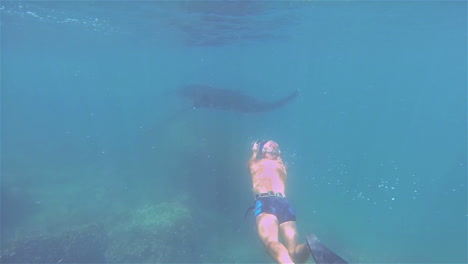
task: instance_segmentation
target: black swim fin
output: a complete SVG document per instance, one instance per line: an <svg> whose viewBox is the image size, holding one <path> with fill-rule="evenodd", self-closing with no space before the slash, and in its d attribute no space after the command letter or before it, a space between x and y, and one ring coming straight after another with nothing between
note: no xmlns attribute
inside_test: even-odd
<svg viewBox="0 0 468 264"><path fill-rule="evenodd" d="M314 259L317 264L348 264L348 262L347 262L324 246L315 235L311 234L306 237L306 240L312 255Z"/></svg>

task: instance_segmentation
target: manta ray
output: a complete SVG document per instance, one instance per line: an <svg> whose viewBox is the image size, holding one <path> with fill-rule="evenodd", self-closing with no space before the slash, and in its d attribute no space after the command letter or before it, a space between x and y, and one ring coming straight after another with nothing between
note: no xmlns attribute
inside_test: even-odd
<svg viewBox="0 0 468 264"><path fill-rule="evenodd" d="M209 109L231 111L242 113L257 113L271 111L280 108L294 100L299 95L299 90L297 89L288 95L275 101L265 101L248 95L240 91L215 87L207 85L186 85L175 91L175 94L180 97L190 100L191 104L189 107L181 109L146 129L145 128L146 133L152 132L165 126L188 113L190 111L204 108Z"/></svg>
<svg viewBox="0 0 468 264"><path fill-rule="evenodd" d="M297 97L299 93L298 89L287 96L276 101L263 101L245 94L241 91L214 87L206 85L187 85L178 90L177 94L182 97L191 100L193 109L202 108L207 108L232 111L246 113L266 112L282 107Z"/></svg>

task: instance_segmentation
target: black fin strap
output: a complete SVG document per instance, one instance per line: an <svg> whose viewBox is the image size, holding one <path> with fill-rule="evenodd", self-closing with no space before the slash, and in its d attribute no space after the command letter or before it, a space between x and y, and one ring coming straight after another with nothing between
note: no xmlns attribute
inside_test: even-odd
<svg viewBox="0 0 468 264"><path fill-rule="evenodd" d="M244 222L246 220L247 216L249 213L249 212L254 210L255 208L255 206L251 206L248 208L247 209L244 216Z"/></svg>

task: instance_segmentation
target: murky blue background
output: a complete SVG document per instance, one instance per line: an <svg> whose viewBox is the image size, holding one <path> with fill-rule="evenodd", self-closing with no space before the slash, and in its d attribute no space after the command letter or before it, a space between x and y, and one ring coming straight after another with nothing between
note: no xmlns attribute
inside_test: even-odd
<svg viewBox="0 0 468 264"><path fill-rule="evenodd" d="M16 238L39 232L56 232L84 224L103 221L110 230L118 214L148 205L182 199L196 221L197 261L208 263L263 263L271 261L257 237L252 215L243 221L245 209L252 204L251 183L246 167L252 140L273 139L279 143L289 168L288 196L296 209L301 240L307 233L315 233L328 246L351 262L378 263L467 263L467 247L467 76L467 5L464 1L312 2L177 2L99 2L77 1L18 2L1 1L1 131L2 243L6 245ZM275 100L300 88L300 95L295 101L278 110L256 114L243 114L210 109L199 109L171 118L175 113L191 107L190 102L176 96L175 91L188 84L201 84L237 90L264 100Z"/></svg>

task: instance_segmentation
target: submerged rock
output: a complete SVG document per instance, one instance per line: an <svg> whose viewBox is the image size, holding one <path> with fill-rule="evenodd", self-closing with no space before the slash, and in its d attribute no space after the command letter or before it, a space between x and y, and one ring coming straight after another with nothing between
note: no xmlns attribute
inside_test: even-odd
<svg viewBox="0 0 468 264"><path fill-rule="evenodd" d="M107 261L113 263L190 263L197 262L197 258L196 249L193 232L193 221L190 210L177 202L172 203L162 203L155 205L146 205L131 212L128 221L123 223L112 231L110 235L112 241L106 255Z"/></svg>
<svg viewBox="0 0 468 264"><path fill-rule="evenodd" d="M166 202L153 205L147 205L114 217L104 225L98 224L93 224L67 231L57 235L46 234L20 238L10 243L8 247L2 247L0 258L0 263L144 263L189 263L200 262L200 256L195 238L194 227L191 211L180 202Z"/></svg>
<svg viewBox="0 0 468 264"><path fill-rule="evenodd" d="M41 235L32 237L22 238L12 243L11 247L3 251L0 260L1 263L101 263L105 262L105 258L104 254L107 247L107 235L102 225L89 225L82 228L71 230L55 236L51 235Z"/></svg>

